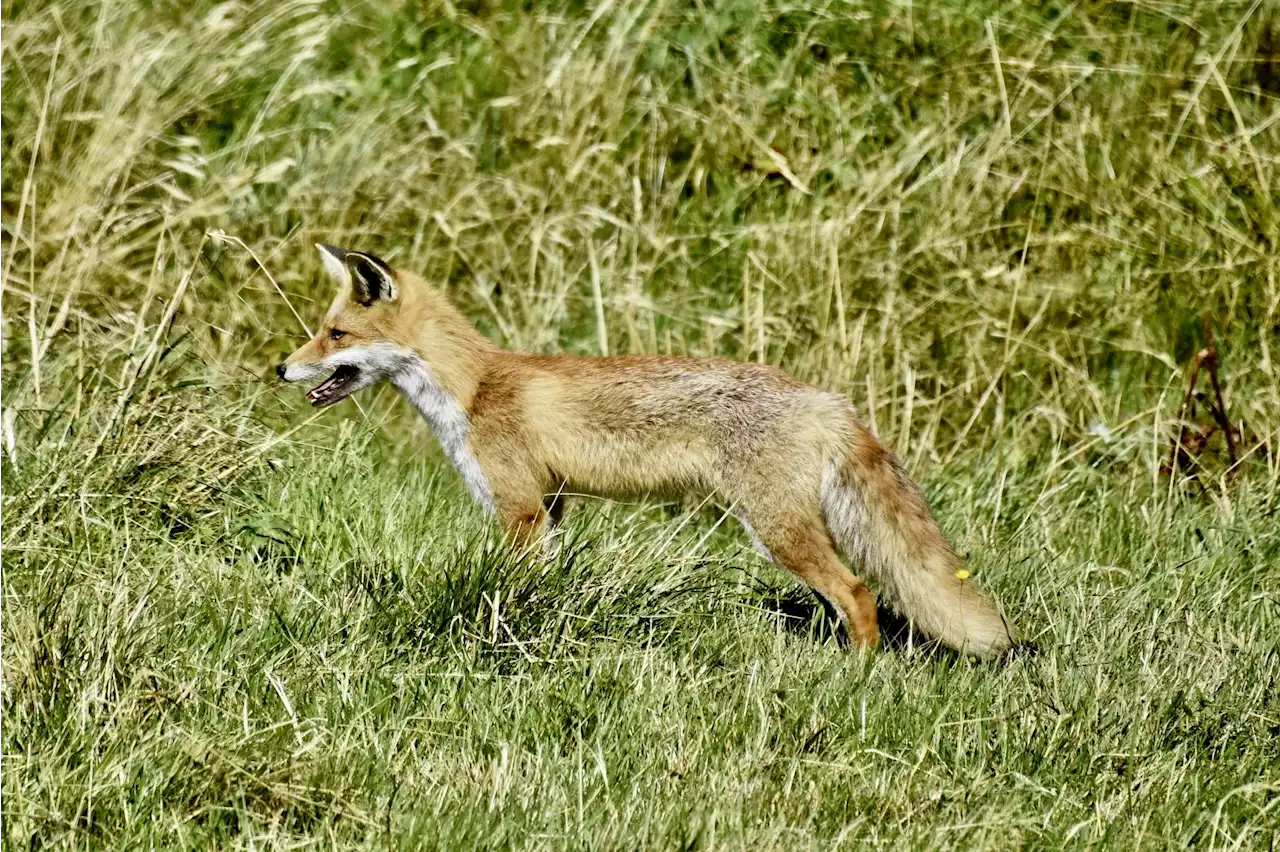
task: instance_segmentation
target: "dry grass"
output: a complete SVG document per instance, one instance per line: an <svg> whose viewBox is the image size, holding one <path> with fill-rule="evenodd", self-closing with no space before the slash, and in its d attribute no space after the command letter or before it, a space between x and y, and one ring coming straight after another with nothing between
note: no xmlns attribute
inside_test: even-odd
<svg viewBox="0 0 1280 852"><path fill-rule="evenodd" d="M1280 823L1279 364L1280 16L1265 2L1071 4L552 4L373 3L13 3L3 30L3 842L5 846L778 848L1115 846L1266 848ZM421 425L387 390L315 416L264 376L327 302L311 241L365 247L446 283L465 311L502 344L541 351L671 352L766 360L849 396L923 483L945 526L1041 653L977 667L904 644L871 656L842 651L815 609L710 509L586 505L570 518L574 547L554 563L515 563L502 552ZM1204 447L1198 478L1161 473L1205 315L1214 321L1230 416L1260 438L1230 472L1220 442Z"/></svg>

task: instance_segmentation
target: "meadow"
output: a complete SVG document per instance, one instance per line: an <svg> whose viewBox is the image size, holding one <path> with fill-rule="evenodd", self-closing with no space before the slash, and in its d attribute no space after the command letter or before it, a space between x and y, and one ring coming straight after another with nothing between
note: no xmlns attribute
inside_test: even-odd
<svg viewBox="0 0 1280 852"><path fill-rule="evenodd" d="M1280 822L1280 7L1260 0L1081 2L464 2L14 0L3 7L0 130L2 228L0 830L2 848L847 849L1276 849ZM426 425L387 387L316 412L270 371L319 321L332 295L312 242L366 249L436 280L486 333L505 346L539 352L677 353L769 362L847 397L920 483L946 532L1031 648L980 664L928 646L899 622L882 650L853 651L813 597L760 557L721 506L580 500L568 511L566 547L553 559L512 556L447 463ZM1205 368L1188 406L1186 388L1211 331L1226 424Z"/></svg>

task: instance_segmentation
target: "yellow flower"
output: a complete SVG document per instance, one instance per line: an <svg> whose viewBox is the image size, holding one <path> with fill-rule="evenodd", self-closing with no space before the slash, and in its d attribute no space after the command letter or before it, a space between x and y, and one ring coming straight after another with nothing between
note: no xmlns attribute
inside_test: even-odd
<svg viewBox="0 0 1280 852"><path fill-rule="evenodd" d="M971 576L969 571L965 569L960 569L955 574L956 578L963 581L967 579Z"/></svg>

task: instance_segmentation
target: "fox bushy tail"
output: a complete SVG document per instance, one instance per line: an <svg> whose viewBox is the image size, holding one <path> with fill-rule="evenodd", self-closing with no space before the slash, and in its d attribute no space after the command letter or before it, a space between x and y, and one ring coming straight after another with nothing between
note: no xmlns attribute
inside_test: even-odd
<svg viewBox="0 0 1280 852"><path fill-rule="evenodd" d="M957 650L980 657L993 656L1009 649L1014 642L1011 630L986 594L962 572L963 562L948 543L931 514L921 492L907 476L897 459L851 415L853 433L843 455L830 463L823 481L822 505L828 528L845 555L876 581L915 628Z"/></svg>

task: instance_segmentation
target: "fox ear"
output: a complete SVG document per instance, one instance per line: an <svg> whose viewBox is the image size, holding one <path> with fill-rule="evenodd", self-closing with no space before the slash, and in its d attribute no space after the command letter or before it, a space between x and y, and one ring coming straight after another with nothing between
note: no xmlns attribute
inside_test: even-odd
<svg viewBox="0 0 1280 852"><path fill-rule="evenodd" d="M393 301L397 298L398 290L391 268L387 263L374 256L363 252L351 251L345 253L345 264L349 272L354 294L360 304L368 306L377 301Z"/></svg>
<svg viewBox="0 0 1280 852"><path fill-rule="evenodd" d="M348 251L338 247L316 242L315 246L319 252L325 269L329 275L341 288L351 287L351 276L345 263Z"/></svg>

